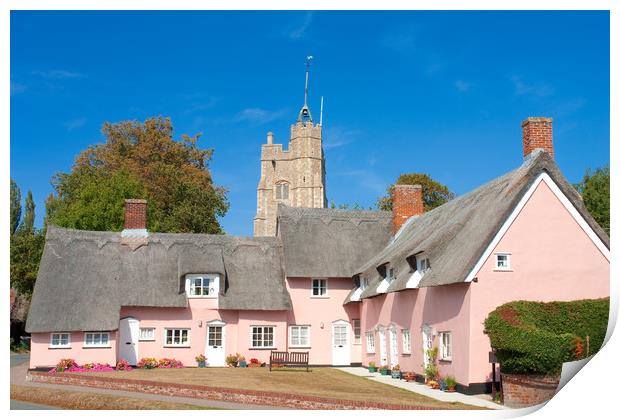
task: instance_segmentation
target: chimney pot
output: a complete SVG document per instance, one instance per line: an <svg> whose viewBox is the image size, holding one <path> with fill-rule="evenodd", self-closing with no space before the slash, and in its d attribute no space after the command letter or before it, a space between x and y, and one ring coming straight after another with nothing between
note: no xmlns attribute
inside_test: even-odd
<svg viewBox="0 0 620 420"><path fill-rule="evenodd" d="M552 118L544 117L529 117L521 123L522 130L523 152L524 158L527 158L531 153L537 149L544 149L553 159L554 155L552 132Z"/></svg>
<svg viewBox="0 0 620 420"><path fill-rule="evenodd" d="M392 206L392 234L395 234L400 228L410 217L422 215L424 212L424 205L421 185L410 185L398 184L393 187L392 197L393 201Z"/></svg>
<svg viewBox="0 0 620 420"><path fill-rule="evenodd" d="M272 132L268 132L267 137L267 144L271 145L272 143L273 145L273 138L274 136Z"/></svg>

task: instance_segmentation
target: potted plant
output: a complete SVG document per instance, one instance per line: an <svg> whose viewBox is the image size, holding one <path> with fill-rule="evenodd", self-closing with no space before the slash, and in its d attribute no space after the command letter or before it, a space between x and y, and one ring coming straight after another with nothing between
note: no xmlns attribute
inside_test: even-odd
<svg viewBox="0 0 620 420"><path fill-rule="evenodd" d="M376 365L374 361L372 361L368 363L368 370L371 374L372 373L376 372Z"/></svg>
<svg viewBox="0 0 620 420"><path fill-rule="evenodd" d="M426 351L427 359L428 360L424 368L425 380L428 385L428 381L436 381L439 376L439 371L437 365L437 358L438 348L434 347Z"/></svg>
<svg viewBox="0 0 620 420"><path fill-rule="evenodd" d="M235 355L229 354L226 358L226 364L230 367L237 367L238 361L238 356L236 353Z"/></svg>
<svg viewBox="0 0 620 420"><path fill-rule="evenodd" d="M138 368L149 369L153 369L158 367L158 360L152 357L147 357L149 358L143 358L138 362L137 366Z"/></svg>
<svg viewBox="0 0 620 420"><path fill-rule="evenodd" d="M446 387L445 391L448 392L455 392L457 383L455 377L453 376L447 376L445 379Z"/></svg>
<svg viewBox="0 0 620 420"><path fill-rule="evenodd" d="M446 391L447 389L447 384L445 379L442 378L438 380L439 385L439 389L442 391Z"/></svg>
<svg viewBox="0 0 620 420"><path fill-rule="evenodd" d="M238 357L238 366L242 368L246 368L247 367L247 363L245 357L241 355L239 356Z"/></svg>
<svg viewBox="0 0 620 420"><path fill-rule="evenodd" d="M440 387L440 385L438 381L434 380L429 380L427 383L428 386L433 389L439 389Z"/></svg>
<svg viewBox="0 0 620 420"><path fill-rule="evenodd" d="M403 375L403 379L407 382L411 382L415 381L415 374L412 372L405 372Z"/></svg>
<svg viewBox="0 0 620 420"><path fill-rule="evenodd" d="M260 367L262 366L260 361L256 358L251 358L250 360L249 367Z"/></svg>
<svg viewBox="0 0 620 420"><path fill-rule="evenodd" d="M384 376L385 376L391 373L390 372L389 367L386 365L382 365L379 370L380 374Z"/></svg>
<svg viewBox="0 0 620 420"><path fill-rule="evenodd" d="M392 378L396 379L400 379L402 378L402 374L400 370L400 366L401 365L397 364L396 365L392 367L391 374Z"/></svg>
<svg viewBox="0 0 620 420"><path fill-rule="evenodd" d="M198 364L198 367L201 368L205 368L206 366L206 361L207 359L205 355L203 354L201 354L197 356L196 355L195 359Z"/></svg>

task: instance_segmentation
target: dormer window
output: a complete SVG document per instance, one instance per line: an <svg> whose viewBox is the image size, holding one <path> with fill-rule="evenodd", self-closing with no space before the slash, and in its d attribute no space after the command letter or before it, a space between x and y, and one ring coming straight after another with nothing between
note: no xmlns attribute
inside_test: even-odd
<svg viewBox="0 0 620 420"><path fill-rule="evenodd" d="M360 287L362 291L364 290L368 287L369 283L369 281L367 277L363 277L360 282Z"/></svg>
<svg viewBox="0 0 620 420"><path fill-rule="evenodd" d="M288 200L289 198L289 184L285 182L281 182L281 183L276 184L276 200Z"/></svg>
<svg viewBox="0 0 620 420"><path fill-rule="evenodd" d="M389 283L390 283L395 279L394 272L394 268L392 268L388 266L386 271L386 275L385 280Z"/></svg>
<svg viewBox="0 0 620 420"><path fill-rule="evenodd" d="M429 259L427 258L421 258L417 260L417 266L418 264L417 270L421 272L422 273L426 272L430 267Z"/></svg>
<svg viewBox="0 0 620 420"><path fill-rule="evenodd" d="M219 275L207 275L199 274L197 275L190 275L186 276L186 293L188 297L216 298L219 291Z"/></svg>

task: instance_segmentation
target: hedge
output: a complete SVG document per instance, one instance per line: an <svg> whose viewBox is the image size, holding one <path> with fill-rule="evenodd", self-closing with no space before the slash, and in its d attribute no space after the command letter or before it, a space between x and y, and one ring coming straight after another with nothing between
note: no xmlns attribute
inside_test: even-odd
<svg viewBox="0 0 620 420"><path fill-rule="evenodd" d="M485 332L490 338L491 346L496 352L497 358L501 365L501 371L505 373L555 374L561 373L562 363L586 357L586 337L589 336L589 355L598 351L603 343L607 328L609 309L609 298L600 299L545 303L528 301L516 301L507 303L497 308L489 314L485 321Z"/></svg>

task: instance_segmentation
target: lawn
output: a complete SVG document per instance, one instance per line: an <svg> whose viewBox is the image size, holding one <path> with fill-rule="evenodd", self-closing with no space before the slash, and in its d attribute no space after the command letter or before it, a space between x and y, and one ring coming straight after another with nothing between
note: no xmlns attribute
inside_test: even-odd
<svg viewBox="0 0 620 420"><path fill-rule="evenodd" d="M168 410L209 409L211 408L188 404L176 403L108 395L86 392L65 391L63 390L11 385L10 394L11 399L19 401L41 404L66 409L89 410L101 409L106 410Z"/></svg>
<svg viewBox="0 0 620 420"><path fill-rule="evenodd" d="M138 369L128 372L121 371L89 373L82 374L121 378L158 381L171 383L199 385L247 390L270 391L358 401L366 401L424 406L436 408L455 409L479 409L465 404L441 402L428 397L331 368L313 368L310 373L300 369L279 369L269 372L268 368L186 368L182 369L154 369L150 370Z"/></svg>

